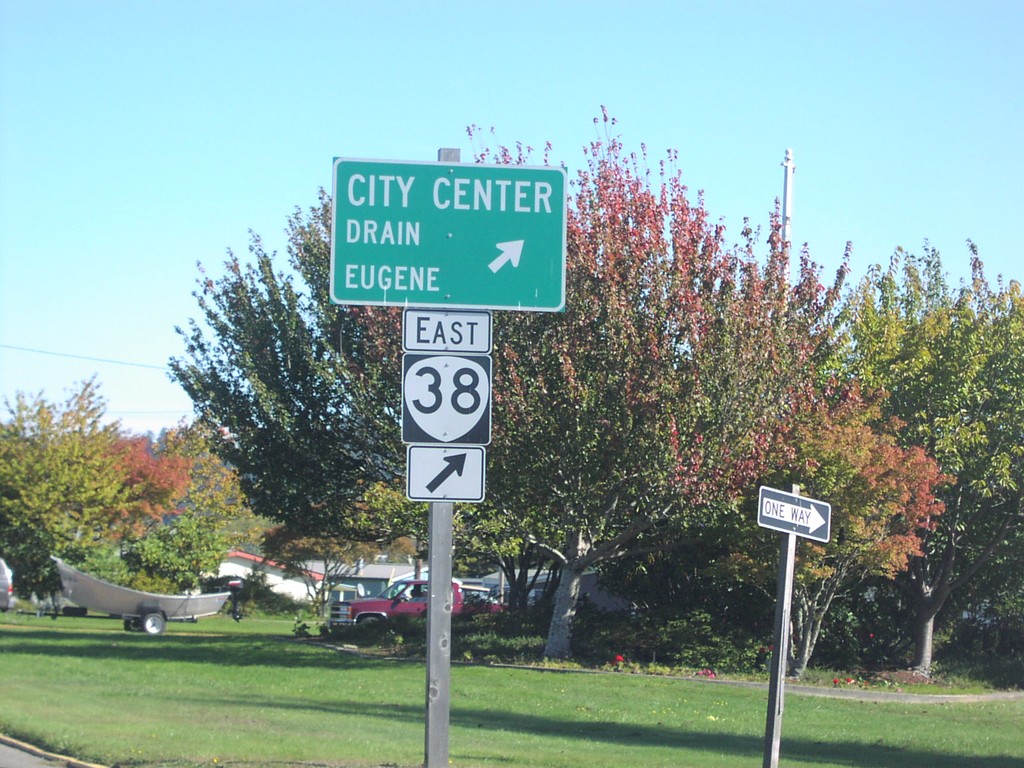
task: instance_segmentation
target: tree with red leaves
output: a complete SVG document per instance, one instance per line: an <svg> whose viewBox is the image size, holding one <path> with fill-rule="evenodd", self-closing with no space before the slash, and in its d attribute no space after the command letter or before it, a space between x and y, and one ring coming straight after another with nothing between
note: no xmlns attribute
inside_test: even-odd
<svg viewBox="0 0 1024 768"><path fill-rule="evenodd" d="M693 203L671 160L652 175L644 157L626 155L617 137L590 146L587 170L580 173L567 225L567 300L565 314L498 315L495 320L494 438L489 452L488 493L497 513L530 530L529 538L562 566L545 653L548 658L568 657L582 574L602 563L664 546L672 531L691 521L712 522L763 474L769 459L786 450L792 414L813 390L814 360L829 338L830 314L843 273L830 291L819 285L817 268L804 256L794 283L775 217L763 262L753 255L755 233L745 229L746 247L726 248L724 226L712 223L700 197Z"/></svg>
<svg viewBox="0 0 1024 768"><path fill-rule="evenodd" d="M856 386L834 402L819 402L799 423L793 435L798 456L789 476L800 478L802 494L829 501L832 506L831 539L827 544L801 540L793 594L793 630L794 656L790 672L799 678L810 660L827 613L835 598L874 574L889 578L906 571L912 558L922 555L923 537L935 527L944 507L935 494L950 479L942 474L937 463L918 446L902 447L899 442L900 421L882 419L879 407L862 399Z"/></svg>
<svg viewBox="0 0 1024 768"><path fill-rule="evenodd" d="M266 524L257 520L249 508L241 491L237 472L218 458L211 450L222 437L200 422L164 432L151 451L157 464L164 466L164 472L155 475L162 483L152 482L145 484L154 491L169 490L173 468L184 468L186 473L181 483L157 505L152 504L158 499L151 498L146 508L153 516L144 534L128 542L121 555L131 573L126 576L129 585L143 590L163 592L196 589L203 574L215 572L230 548L259 542Z"/></svg>
<svg viewBox="0 0 1024 768"><path fill-rule="evenodd" d="M179 501L189 484L191 463L187 457L165 453L147 436L127 436L121 438L115 448L118 464L123 472L126 495L124 504L116 512L113 527L118 528L121 539L132 540L138 538L155 525L160 525L165 517L175 513Z"/></svg>

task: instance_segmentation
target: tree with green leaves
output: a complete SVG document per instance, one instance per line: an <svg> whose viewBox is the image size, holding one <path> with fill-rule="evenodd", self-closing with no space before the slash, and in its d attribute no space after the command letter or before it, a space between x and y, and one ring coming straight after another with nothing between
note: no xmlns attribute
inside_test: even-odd
<svg viewBox="0 0 1024 768"><path fill-rule="evenodd" d="M384 544L338 539L322 535L308 536L297 534L284 526L278 526L265 533L262 550L264 556L282 566L287 575L302 582L316 612L323 614L333 586L345 578L358 575L361 563L373 562L378 555L385 554L390 558L407 558L416 554L411 539L405 538ZM320 570L310 569L310 563L316 563Z"/></svg>
<svg viewBox="0 0 1024 768"><path fill-rule="evenodd" d="M123 556L127 569L132 575L130 585L137 589L160 593L189 591L198 589L202 575L216 572L229 548L221 523L215 518L192 509L182 511L167 522L149 531L147 535L131 543Z"/></svg>
<svg viewBox="0 0 1024 768"><path fill-rule="evenodd" d="M971 281L952 291L947 284L938 252L928 248L922 258L898 251L887 269L877 268L863 280L845 311L849 342L842 365L867 388L880 388L889 393L885 411L905 422L901 440L905 446L919 445L937 460L943 472L954 478L939 495L946 509L923 539L921 555L914 557L901 581L914 603L914 668L927 673L932 665L935 619L954 593L972 582L984 568L1006 556L1018 562L1024 554L1024 386L1024 298L1017 282L992 286L985 277L982 262L973 253Z"/></svg>
<svg viewBox="0 0 1024 768"><path fill-rule="evenodd" d="M231 253L222 279L204 279L196 296L207 332L194 320L188 331L178 330L186 340L186 355L171 362L172 374L190 396L201 419L223 435L214 445L214 451L236 470L248 502L254 513L284 524L296 532L366 540L389 540L407 532L411 521L402 517L387 519L371 514L360 500L363 489L375 481L391 481L400 473L397 434L390 421L381 427L380 389L361 374L363 332L355 313L333 306L328 299L330 205L325 195L307 217L296 212L289 229L289 273L275 271L274 255L266 253L255 235L249 248L255 263L245 266Z"/></svg>
<svg viewBox="0 0 1024 768"><path fill-rule="evenodd" d="M241 488L241 482L237 469L225 463L213 450L223 437L202 422L198 421L165 432L159 437L158 448L161 455L168 458L179 458L188 462L188 485L174 502L178 511L196 513L218 520L217 531L224 536L231 547L257 546L270 524L253 513Z"/></svg>
<svg viewBox="0 0 1024 768"><path fill-rule="evenodd" d="M19 574L20 589L47 594L60 588L48 557L54 555L81 562L89 552L108 545L122 518L122 512L132 499L118 451L120 435L117 425L104 424L105 405L94 379L84 382L62 403L50 403L41 395L31 398L19 392L13 403L7 403L8 417L0 426L0 553Z"/></svg>

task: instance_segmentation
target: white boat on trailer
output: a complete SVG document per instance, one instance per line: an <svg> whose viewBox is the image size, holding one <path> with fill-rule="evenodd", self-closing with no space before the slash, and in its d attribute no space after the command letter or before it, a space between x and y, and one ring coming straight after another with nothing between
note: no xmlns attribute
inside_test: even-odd
<svg viewBox="0 0 1024 768"><path fill-rule="evenodd" d="M99 579L76 569L53 556L62 582L64 597L75 604L90 610L100 611L123 619L125 631L142 631L152 635L162 634L168 621L193 621L198 618L218 613L232 592L173 595L165 595L134 590Z"/></svg>

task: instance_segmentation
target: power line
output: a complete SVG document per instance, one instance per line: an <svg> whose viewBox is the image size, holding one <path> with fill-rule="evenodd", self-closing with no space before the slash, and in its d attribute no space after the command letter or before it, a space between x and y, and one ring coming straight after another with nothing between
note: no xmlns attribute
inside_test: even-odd
<svg viewBox="0 0 1024 768"><path fill-rule="evenodd" d="M8 349L37 354L111 364L142 368L164 371L167 371L166 366L162 366L87 356L18 346L5 344L0 344L0 348Z"/></svg>
<svg viewBox="0 0 1024 768"><path fill-rule="evenodd" d="M162 410L110 410L106 411L107 415L125 416L126 415L168 415L187 414L189 409L181 408L180 409Z"/></svg>

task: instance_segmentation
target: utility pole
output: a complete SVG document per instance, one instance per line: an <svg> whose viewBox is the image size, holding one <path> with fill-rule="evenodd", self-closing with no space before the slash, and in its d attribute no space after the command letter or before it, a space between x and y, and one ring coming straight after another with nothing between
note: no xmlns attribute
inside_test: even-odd
<svg viewBox="0 0 1024 768"><path fill-rule="evenodd" d="M789 656L791 605L795 565L796 536L792 533L783 533L780 538L780 561L777 586L774 639L769 681L769 695L766 720L762 768L778 768L779 761L784 703L784 688ZM794 164L792 149L787 149L783 163L784 173L781 219L782 248L787 255L791 244L791 225ZM799 495L799 485L792 485L793 496Z"/></svg>
<svg viewBox="0 0 1024 768"><path fill-rule="evenodd" d="M790 248L791 241L791 230L793 183L795 168L792 149L787 149L783 163L784 173L781 220L783 247L786 251Z"/></svg>

